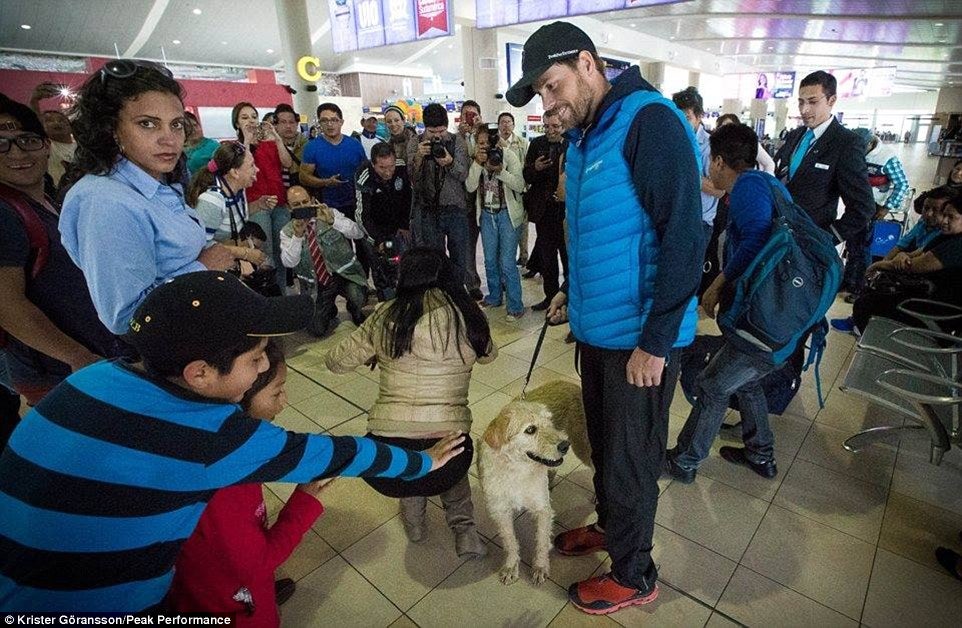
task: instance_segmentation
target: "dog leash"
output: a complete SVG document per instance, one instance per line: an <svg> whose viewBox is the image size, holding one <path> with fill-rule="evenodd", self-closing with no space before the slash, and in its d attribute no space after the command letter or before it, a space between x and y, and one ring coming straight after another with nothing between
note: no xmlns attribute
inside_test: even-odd
<svg viewBox="0 0 962 628"><path fill-rule="evenodd" d="M524 400L526 395L526 390L530 382L531 377L544 340L546 335L547 330L550 325L550 320L546 317L533 353L531 361L520 396L520 399Z"/></svg>

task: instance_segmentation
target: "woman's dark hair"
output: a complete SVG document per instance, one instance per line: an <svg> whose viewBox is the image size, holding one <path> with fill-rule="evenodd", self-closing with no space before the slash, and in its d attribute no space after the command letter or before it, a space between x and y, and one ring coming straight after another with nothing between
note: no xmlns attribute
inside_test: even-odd
<svg viewBox="0 0 962 628"><path fill-rule="evenodd" d="M185 199L189 206L194 207L200 195L215 185L217 176L223 177L232 169L242 167L247 150L241 144L234 142L225 142L215 152L212 158L217 167L215 172L211 172L207 164L200 168L193 176L188 187Z"/></svg>
<svg viewBox="0 0 962 628"><path fill-rule="evenodd" d="M47 137L41 121L35 112L26 105L11 99L0 92L0 115L8 115L14 118L19 124L22 131L36 134L46 139Z"/></svg>
<svg viewBox="0 0 962 628"><path fill-rule="evenodd" d="M499 124L502 118L507 117L511 119L512 123L515 123L515 119L512 113L508 112L503 112L499 114L498 119L497 119Z"/></svg>
<svg viewBox="0 0 962 628"><path fill-rule="evenodd" d="M245 108L252 108L255 112L255 116L257 116L257 110L251 102L243 101L234 105L231 114L231 119L232 127L239 132L240 132L238 119L241 111Z"/></svg>
<svg viewBox="0 0 962 628"><path fill-rule="evenodd" d="M273 340L269 340L265 348L265 356L269 362L269 366L267 370L259 374L250 388L244 395L240 403L241 406L245 412L250 412L250 406L253 399L256 395L270 384L276 377L281 364L285 360L284 355L279 343ZM258 418L272 418L270 417L255 417Z"/></svg>
<svg viewBox="0 0 962 628"><path fill-rule="evenodd" d="M805 76L800 83L799 88L804 87L817 85L821 86L825 97L830 98L836 95L837 89L837 80L833 75L820 69Z"/></svg>
<svg viewBox="0 0 962 628"><path fill-rule="evenodd" d="M461 358L460 340L466 339L478 357L488 355L491 349L491 336L487 319L477 304L466 292L459 272L449 258L439 251L429 248L413 248L404 255L400 264L396 298L374 315L383 318L378 322L384 331L382 338L382 350L395 359L411 351L415 327L424 314L429 317L430 327L435 330L435 310L425 311L425 297L429 290L438 289L447 303L454 325L454 338ZM450 329L444 329L445 350L451 339Z"/></svg>
<svg viewBox="0 0 962 628"><path fill-rule="evenodd" d="M694 86L689 86L684 90L677 92L672 95L672 100L677 107L682 111L691 110L696 117L701 118L704 114L703 103L703 99Z"/></svg>
<svg viewBox="0 0 962 628"><path fill-rule="evenodd" d="M88 173L100 175L106 174L114 168L121 154L121 150L116 138L119 115L125 103L147 92L158 92L174 95L183 103L183 94L181 86L174 78L156 68L145 65L136 65L133 73L125 78L118 78L103 69L92 74L79 90L76 103L71 111L72 129L77 144L70 181L75 181ZM185 127L185 138L190 135L190 129Z"/></svg>
<svg viewBox="0 0 962 628"><path fill-rule="evenodd" d="M723 125L724 122L726 121L733 124L741 124L739 117L733 113L726 113L728 114L723 114L718 117L716 123L716 129Z"/></svg>
<svg viewBox="0 0 962 628"><path fill-rule="evenodd" d="M749 126L740 124L730 124L717 129L712 133L709 140L710 144L711 157L721 157L723 162L732 169L738 171L754 168L757 160L758 139L754 131Z"/></svg>

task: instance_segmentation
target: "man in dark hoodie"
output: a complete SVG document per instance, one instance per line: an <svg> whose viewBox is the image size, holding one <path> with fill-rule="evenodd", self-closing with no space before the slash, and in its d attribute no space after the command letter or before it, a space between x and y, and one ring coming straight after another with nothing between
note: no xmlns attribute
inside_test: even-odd
<svg viewBox="0 0 962 628"><path fill-rule="evenodd" d="M571 24L556 21L537 30L524 45L522 77L506 94L511 105L521 107L539 93L547 114L559 116L569 140L565 170L570 279L549 305L548 317L554 321L569 320L581 351L583 394L595 473L598 523L561 533L553 543L561 554L578 555L606 549L612 559L611 572L570 585L568 593L573 605L590 614L605 614L630 606L649 603L657 597L657 571L651 555L659 476L664 462L669 408L679 372L679 349L693 341L697 319L695 294L699 284L705 242L701 222L700 180L696 139L680 111L643 79L637 66L626 71L611 84L604 75L604 64L587 34Z"/></svg>

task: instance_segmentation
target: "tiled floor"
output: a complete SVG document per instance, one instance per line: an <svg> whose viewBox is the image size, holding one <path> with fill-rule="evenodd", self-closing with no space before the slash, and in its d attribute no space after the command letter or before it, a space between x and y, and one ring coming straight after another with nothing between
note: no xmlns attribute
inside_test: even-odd
<svg viewBox="0 0 962 628"><path fill-rule="evenodd" d="M604 553L574 559L551 555L551 578L538 588L530 583L527 565L517 583L503 587L495 575L503 555L497 534L478 496L475 515L489 552L482 561L459 560L437 499L429 505L427 540L415 545L406 541L394 501L379 495L358 479L339 479L325 495L326 513L280 572L298 580L298 591L282 609L284 626L609 626L646 624L656 626L957 626L962 615L962 584L942 573L932 554L937 545L959 547L962 524L962 452L951 450L940 467L929 466L924 442L917 435L869 446L857 455L842 450L841 441L859 429L887 423L889 415L837 389L853 345L851 337L833 334L821 371L827 406L820 410L810 374L786 415L773 418L779 476L771 482L719 459L716 446L694 484L687 486L663 480L653 552L660 570L662 592L655 604L597 619L581 613L566 603L565 588L572 582L608 568ZM292 429L357 435L365 430L364 415L377 393L377 373L366 370L335 376L323 368L323 354L354 327L344 322L333 337L317 342L304 336L290 345L290 404L277 422ZM505 322L503 309L488 313L502 355L491 365L476 368L470 396L476 436L506 402L518 394L539 326L538 316L529 315L514 323ZM561 468L551 491L558 531L593 520L591 473L572 458ZM535 384L555 378L578 378L573 366L573 347L562 342L567 328L551 329L534 376ZM930 181L932 163L910 149L905 158L914 180ZM670 444L685 420L689 407L679 390L672 408ZM291 486L269 485L268 506L275 514ZM534 303L542 297L538 280L524 281L525 303ZM522 541L533 536L532 520L522 515L515 524ZM836 315L850 308L839 302Z"/></svg>

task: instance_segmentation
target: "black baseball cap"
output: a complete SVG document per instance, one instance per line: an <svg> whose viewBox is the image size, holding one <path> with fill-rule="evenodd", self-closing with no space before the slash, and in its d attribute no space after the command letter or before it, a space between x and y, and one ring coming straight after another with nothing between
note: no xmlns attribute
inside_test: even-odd
<svg viewBox="0 0 962 628"><path fill-rule="evenodd" d="M523 107L535 96L533 85L547 69L556 63L575 57L582 51L596 52L595 45L584 31L570 23L558 21L539 28L525 43L522 55L522 77L506 92L506 99L513 107Z"/></svg>
<svg viewBox="0 0 962 628"><path fill-rule="evenodd" d="M248 337L267 337L291 334L306 326L314 310L314 303L308 295L269 298L256 293L235 276L226 272L202 271L180 275L162 284L150 292L131 320L125 338L148 364L157 369L166 370L178 369L193 361L240 344Z"/></svg>

